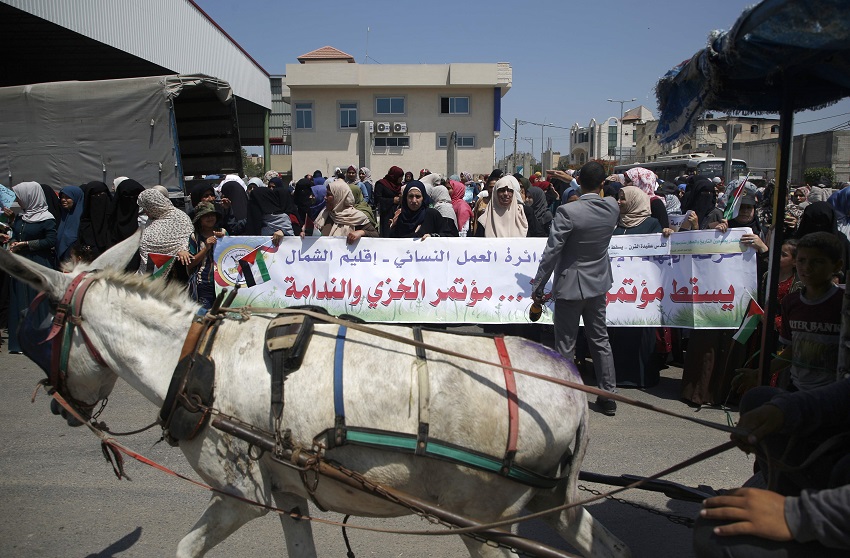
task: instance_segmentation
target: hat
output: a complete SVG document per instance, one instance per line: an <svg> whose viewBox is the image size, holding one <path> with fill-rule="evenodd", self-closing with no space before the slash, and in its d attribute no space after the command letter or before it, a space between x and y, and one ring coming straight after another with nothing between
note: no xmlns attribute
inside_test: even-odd
<svg viewBox="0 0 850 558"><path fill-rule="evenodd" d="M203 201L198 204L195 209L195 214L193 218L193 224L197 225L199 221L203 216L215 213L220 219L222 215L220 211L210 202Z"/></svg>
<svg viewBox="0 0 850 558"><path fill-rule="evenodd" d="M757 202L756 201L754 194L751 193L747 193L741 197L741 201L740 204L743 205L750 205L755 206Z"/></svg>
<svg viewBox="0 0 850 558"><path fill-rule="evenodd" d="M715 177L711 179L714 184L720 184L722 181L723 180L719 177Z"/></svg>

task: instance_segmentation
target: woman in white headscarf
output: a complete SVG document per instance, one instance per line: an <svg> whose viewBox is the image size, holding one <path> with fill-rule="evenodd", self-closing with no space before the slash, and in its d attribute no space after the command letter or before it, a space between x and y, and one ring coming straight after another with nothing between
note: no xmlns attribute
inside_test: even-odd
<svg viewBox="0 0 850 558"><path fill-rule="evenodd" d="M525 237L529 236L529 219L535 219L534 214L528 215L530 208L523 203L518 180L513 175L508 175L499 179L493 187L492 198L479 218L475 234L476 237L497 238Z"/></svg>
<svg viewBox="0 0 850 558"><path fill-rule="evenodd" d="M42 186L35 182L24 182L12 187L23 213L12 221L11 235L0 234L0 244L11 240L10 251L46 267L52 268L54 257L53 253L57 240L57 223L49 210ZM10 284L10 297L8 311L8 349L11 354L21 354L21 349L17 333L20 313L27 308L38 292L27 284L12 278ZM35 323L40 323L46 316L46 305L40 305L39 310L40 314Z"/></svg>
<svg viewBox="0 0 850 558"><path fill-rule="evenodd" d="M431 190L432 207L437 210L446 221L445 225L445 229L449 231L455 231L455 234L445 236L458 236L457 215L453 207L451 197L446 186L440 185L436 185Z"/></svg>
<svg viewBox="0 0 850 558"><path fill-rule="evenodd" d="M147 214L149 221L141 234L139 253L141 259L139 273L150 273L153 269L153 262L149 261L149 254L162 254L170 256L177 256L179 252L188 252L189 239L194 230L192 222L186 213L177 209L160 191L149 189L139 194L138 204ZM163 274L169 274L173 265L173 260Z"/></svg>
<svg viewBox="0 0 850 558"><path fill-rule="evenodd" d="M323 236L347 237L347 244L352 244L364 236L376 238L379 236L378 231L364 212L355 208L355 201L351 186L341 179L337 179L329 184L325 195L326 203L324 208L315 220L315 225L321 232ZM303 231L301 237L305 236Z"/></svg>

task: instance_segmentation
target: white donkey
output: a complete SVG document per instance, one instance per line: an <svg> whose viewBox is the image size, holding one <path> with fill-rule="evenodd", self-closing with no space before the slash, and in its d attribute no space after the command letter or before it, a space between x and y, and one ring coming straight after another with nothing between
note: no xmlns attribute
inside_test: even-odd
<svg viewBox="0 0 850 558"><path fill-rule="evenodd" d="M538 511L577 500L577 477L588 442L586 396L581 392L517 374L519 413L516 465L553 477L566 473L553 489L536 489L493 473L412 454L348 445L328 451L326 456L374 481L430 501L453 512L485 522L516 516L521 510ZM98 269L82 306L83 329L109 368L100 365L92 358L78 327L74 331L68 365L67 388L73 398L91 404L109 395L118 375L158 407L162 405L187 332L198 307L178 287L119 272L134 253L139 239L133 236L92 263L65 274L38 265L5 251L0 251L0 268L59 299L79 272ZM493 456L503 456L509 431L505 379L501 369L430 352L428 358L430 397L430 437ZM349 330L344 353L344 404L347 425L416 434L419 406L414 347ZM178 444L195 471L211 486L265 504L307 512L309 495L297 471L275 462L267 454L249 456L249 444L208 425L194 439ZM256 427L271 432L274 423L270 407L270 358L264 350L264 334L270 318L255 315L246 321L226 320L220 327L211 356L216 364L215 408ZM291 430L293 442L308 448L316 435L334 425L333 363L338 325L317 325L301 368L286 379L283 426ZM200 557L248 521L266 514L266 510L217 494L177 548L177 557ZM547 517L555 529L586 557L628 557L630 550L581 507ZM329 510L361 516L386 517L409 514L408 509L356 491L323 477L318 480L314 498ZM564 379L580 381L574 367L543 346L510 336L504 340L514 365ZM498 362L493 339L425 331L424 342ZM310 522L281 517L289 557L316 557ZM463 537L471 557L507 556L509 551ZM409 328L386 327L390 332L410 336Z"/></svg>

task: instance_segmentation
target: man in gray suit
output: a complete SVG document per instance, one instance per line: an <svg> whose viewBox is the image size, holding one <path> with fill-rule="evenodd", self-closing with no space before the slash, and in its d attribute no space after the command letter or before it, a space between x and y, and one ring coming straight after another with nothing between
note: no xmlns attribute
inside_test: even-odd
<svg viewBox="0 0 850 558"><path fill-rule="evenodd" d="M606 175L602 166L595 162L589 162L580 169L578 180L581 191L580 200L559 206L552 223L550 235L533 284L534 298L539 299L550 276L554 273L552 297L555 301L554 330L557 350L565 359L573 360L580 317L583 318L586 336L589 343L599 388L611 392L616 392L616 377L606 324L606 294L613 282L608 252L608 246L619 216L619 206L615 198L600 198L599 193ZM596 403L605 415L614 416L616 412L616 401L598 396Z"/></svg>

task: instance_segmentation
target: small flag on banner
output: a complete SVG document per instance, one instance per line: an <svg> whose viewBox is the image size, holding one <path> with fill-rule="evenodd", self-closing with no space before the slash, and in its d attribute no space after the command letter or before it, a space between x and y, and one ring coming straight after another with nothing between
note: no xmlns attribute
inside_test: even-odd
<svg viewBox="0 0 850 558"><path fill-rule="evenodd" d="M239 273L245 280L247 287L252 287L270 280L270 275L265 261L264 254L266 247L261 245L256 248L238 261L239 265Z"/></svg>
<svg viewBox="0 0 850 558"><path fill-rule="evenodd" d="M728 201L722 218L728 221L734 219L738 216L742 199L745 191L744 187L747 183L749 178L749 173L737 186L732 195L732 199Z"/></svg>
<svg viewBox="0 0 850 558"><path fill-rule="evenodd" d="M745 344L755 330L760 322L764 313L763 309L758 304L754 299L751 299L748 308L747 313L738 331L733 335L733 339L739 343Z"/></svg>
<svg viewBox="0 0 850 558"><path fill-rule="evenodd" d="M150 279L154 279L165 276L170 268L170 264L175 260L176 256L172 256L164 254L154 253L148 253L148 259L152 267L153 272Z"/></svg>

